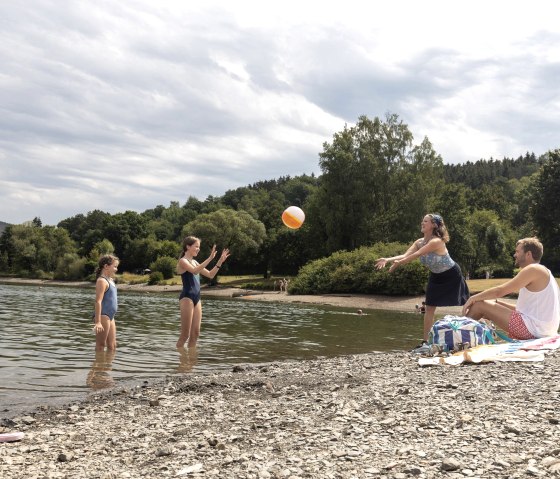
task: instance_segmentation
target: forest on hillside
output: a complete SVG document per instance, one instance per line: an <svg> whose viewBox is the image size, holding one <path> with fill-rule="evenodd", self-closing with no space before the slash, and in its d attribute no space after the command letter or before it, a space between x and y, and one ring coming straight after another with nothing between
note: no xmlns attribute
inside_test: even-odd
<svg viewBox="0 0 560 479"><path fill-rule="evenodd" d="M27 224L7 226L0 237L0 273L5 275L78 279L90 276L101 253L114 252L121 260L120 269L131 272L147 268L166 272L174 268L183 236L191 234L202 238L201 258L205 258L212 244L229 248L233 253L223 271L236 274L295 275L303 265L342 250L350 251L380 243L400 243L407 245L420 236L419 226L424 213L433 212L443 215L451 236L448 247L452 256L471 277L483 276L487 270L495 276L510 276L513 271L512 253L517 239L537 234L546 248L543 262L557 273L560 269L560 214L555 206L560 201L560 149L538 155L529 152L517 158L486 159L455 165L445 164L427 137L415 144L411 130L394 114L388 114L384 119L361 116L355 125L335 133L319 154L320 176L283 177L262 181L225 192L221 197L210 196L203 201L191 196L183 201L157 206L142 212L128 211L112 214L96 210L65 219L56 226L42 226L40 217ZM306 212L306 221L299 230L286 229L281 220L282 210L291 205L300 206Z"/></svg>

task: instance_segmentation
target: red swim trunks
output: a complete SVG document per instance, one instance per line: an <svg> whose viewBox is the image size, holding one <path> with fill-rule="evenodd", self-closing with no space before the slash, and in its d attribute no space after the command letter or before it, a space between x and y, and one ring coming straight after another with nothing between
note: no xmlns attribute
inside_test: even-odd
<svg viewBox="0 0 560 479"><path fill-rule="evenodd" d="M511 315L508 328L508 334L510 338L515 339L523 340L532 339L536 339L528 330L523 320L522 315L518 311L514 310Z"/></svg>

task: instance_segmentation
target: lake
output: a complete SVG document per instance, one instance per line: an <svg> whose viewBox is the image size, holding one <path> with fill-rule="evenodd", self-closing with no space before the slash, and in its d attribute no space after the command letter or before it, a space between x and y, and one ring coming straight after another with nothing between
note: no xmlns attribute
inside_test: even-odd
<svg viewBox="0 0 560 479"><path fill-rule="evenodd" d="M118 346L115 355L95 352L91 315L93 311L94 289L65 287L0 284L0 417L9 417L44 404L59 404L83 398L92 392L130 383L162 378L167 375L200 373L230 369L234 364L255 363L345 355L359 353L411 349L422 335L422 318L420 314L369 310L364 310L365 315L358 315L352 310L337 307L263 302L238 299L203 298L203 319L201 337L196 352L178 351L175 347L179 332L178 293L144 293L119 291L119 311L116 316Z"/></svg>

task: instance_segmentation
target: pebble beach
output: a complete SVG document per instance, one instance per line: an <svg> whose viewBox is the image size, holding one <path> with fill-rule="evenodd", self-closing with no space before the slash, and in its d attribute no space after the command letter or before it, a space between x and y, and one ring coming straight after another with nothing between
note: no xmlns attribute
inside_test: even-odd
<svg viewBox="0 0 560 479"><path fill-rule="evenodd" d="M558 358L553 352L541 363L493 363L477 365L419 367L415 356L403 353L369 354L318 360L239 366L228 372L163 379L160 384L144 384L91 396L89 400L1 421L0 432L18 429L26 434L22 441L0 444L0 478L144 478L181 477L218 478L426 478L493 478L554 477L560 470L560 430Z"/></svg>
<svg viewBox="0 0 560 479"><path fill-rule="evenodd" d="M547 354L544 362L508 362L473 365L419 367L418 358L408 352L376 353L330 358L235 366L231 371L168 377L154 383L141 383L90 395L87 400L56 407L41 407L12 418L0 418L0 433L22 431L26 435L21 441L0 443L0 478L163 478L167 477L284 479L315 478L511 478L560 476L560 385L557 381L560 358L557 351ZM335 304L368 309L358 298L338 297Z"/></svg>

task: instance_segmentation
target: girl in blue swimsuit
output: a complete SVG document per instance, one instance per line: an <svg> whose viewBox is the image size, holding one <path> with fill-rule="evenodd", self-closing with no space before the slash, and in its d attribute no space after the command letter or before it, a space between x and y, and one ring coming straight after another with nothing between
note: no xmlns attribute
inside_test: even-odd
<svg viewBox="0 0 560 479"><path fill-rule="evenodd" d="M114 279L116 273L118 269L119 259L113 255L104 255L99 260L98 267L96 271L96 290L94 320L95 324L93 329L96 334L96 351L104 351L105 349L113 351L116 349L116 326L114 318L118 308L117 295L117 291Z"/></svg>
<svg viewBox="0 0 560 479"><path fill-rule="evenodd" d="M388 272L393 272L397 267L419 258L421 263L427 267L430 271L426 294L426 308L424 316L424 342L414 351L422 353L427 347L427 340L429 332L434 322L435 311L437 306L463 306L469 297L469 291L459 266L449 255L446 244L449 240L449 234L441 216L436 214L428 214L423 219L421 225L422 238L416 240L404 254L389 258L381 258L376 261L377 270L383 268L389 262L393 262Z"/></svg>
<svg viewBox="0 0 560 479"><path fill-rule="evenodd" d="M182 252L177 265L177 273L181 275L183 287L179 297L180 312L181 318L181 330L179 339L176 344L177 348L183 348L188 340L188 348L195 347L200 333L202 314L202 307L200 299L200 274L212 279L229 256L229 249L223 250L219 259L214 267L210 271L205 267L216 257L216 245L213 246L209 257L200 264L194 259L198 254L200 250L200 239L193 236L188 236L184 238L182 246Z"/></svg>

